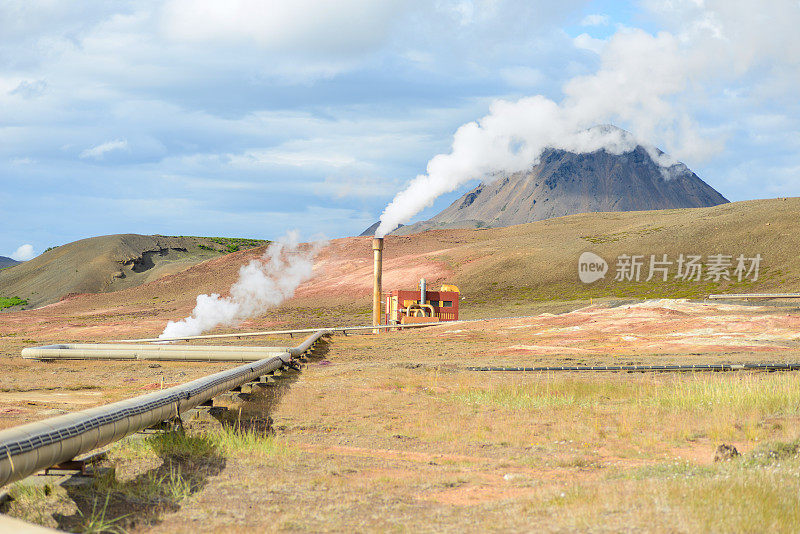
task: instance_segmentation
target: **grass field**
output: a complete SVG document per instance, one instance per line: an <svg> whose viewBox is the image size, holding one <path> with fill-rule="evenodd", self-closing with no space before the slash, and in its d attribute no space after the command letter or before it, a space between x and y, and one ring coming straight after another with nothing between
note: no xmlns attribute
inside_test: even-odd
<svg viewBox="0 0 800 534"><path fill-rule="evenodd" d="M569 315L509 322L495 321L426 331L332 338L300 373L290 374L267 394L244 403L245 410L273 418L271 433L212 428L121 442L113 448L108 463L116 472L78 491L55 488L48 494L16 486L10 514L53 526L80 529L100 525L111 531L143 532L334 531L513 531L794 532L800 515L800 394L794 373L481 373L466 371L464 367L511 356L496 352L498 344L513 345L533 334L519 326L537 323L535 333L549 330L534 321L560 321L567 331ZM627 345L608 346L592 361L652 363L675 360L696 361L800 360L799 346L760 355L748 349L683 353L637 354ZM777 312L759 309L745 313L777 325L776 312L794 317L800 310L777 308ZM713 462L720 444L733 445L741 455L728 461ZM534 356L538 364L556 363L570 357L557 353ZM622 313L612 309L595 316L599 331L608 331L601 314ZM529 362L533 356L515 352L516 361ZM538 343L556 343L540 335Z"/></svg>

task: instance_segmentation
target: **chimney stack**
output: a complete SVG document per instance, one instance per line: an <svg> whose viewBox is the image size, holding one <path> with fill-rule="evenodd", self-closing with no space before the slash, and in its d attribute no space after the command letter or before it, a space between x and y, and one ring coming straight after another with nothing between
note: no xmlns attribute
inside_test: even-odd
<svg viewBox="0 0 800 534"><path fill-rule="evenodd" d="M374 273L373 296L373 327L381 324L382 279L382 264L383 238L373 238L372 246L374 257ZM376 328L375 333L380 332Z"/></svg>

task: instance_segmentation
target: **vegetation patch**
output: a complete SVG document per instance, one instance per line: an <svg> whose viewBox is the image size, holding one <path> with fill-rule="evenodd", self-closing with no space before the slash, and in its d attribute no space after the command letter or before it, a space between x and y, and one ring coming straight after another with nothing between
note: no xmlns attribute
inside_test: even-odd
<svg viewBox="0 0 800 534"><path fill-rule="evenodd" d="M647 380L624 382L601 380L586 380L553 377L521 384L495 384L487 388L462 388L451 394L454 400L468 404L480 404L515 410L534 410L561 407L579 407L583 408L627 404L634 408L664 411L702 413L723 410L728 414L754 412L767 416L800 414L800 390L796 386L796 377L790 374L773 375L766 380L763 375L745 373L724 377L708 373L697 373L677 377L672 380L659 381Z"/></svg>
<svg viewBox="0 0 800 534"><path fill-rule="evenodd" d="M262 246L270 243L270 241L265 240L242 238L212 237L208 237L209 240L223 247L229 253L236 252L240 250L245 250Z"/></svg>
<svg viewBox="0 0 800 534"><path fill-rule="evenodd" d="M24 299L17 297L10 297L12 298L4 297L0 297L0 309L2 309L17 306L27 305L28 301Z"/></svg>
<svg viewBox="0 0 800 534"><path fill-rule="evenodd" d="M199 240L204 240L213 244L198 243L197 247L203 250L224 253L232 253L242 250L246 250L263 246L272 242L269 240L250 238L221 237L195 236L176 236L182 238L187 237Z"/></svg>
<svg viewBox="0 0 800 534"><path fill-rule="evenodd" d="M283 442L268 433L251 430L237 430L231 426L196 434L176 432L158 434L143 440L126 440L116 445L112 451L112 458L127 459L150 456L167 457L191 461L195 461L212 456L259 455L267 456L289 454L290 450Z"/></svg>

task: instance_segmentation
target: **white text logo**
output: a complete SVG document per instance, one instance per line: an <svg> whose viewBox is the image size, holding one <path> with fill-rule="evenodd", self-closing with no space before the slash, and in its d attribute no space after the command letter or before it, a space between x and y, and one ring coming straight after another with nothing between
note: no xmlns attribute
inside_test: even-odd
<svg viewBox="0 0 800 534"><path fill-rule="evenodd" d="M604 277L608 270L608 264L603 258L591 252L584 252L580 255L578 265L579 277L582 282L588 284L592 283Z"/></svg>

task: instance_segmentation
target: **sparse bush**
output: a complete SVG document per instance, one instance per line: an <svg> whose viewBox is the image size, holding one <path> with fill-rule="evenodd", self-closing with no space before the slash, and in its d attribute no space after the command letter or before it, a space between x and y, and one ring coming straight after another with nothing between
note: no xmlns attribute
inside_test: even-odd
<svg viewBox="0 0 800 534"><path fill-rule="evenodd" d="M28 301L19 297L15 296L10 298L6 297L0 297L0 309L16 306L23 306L28 304Z"/></svg>

